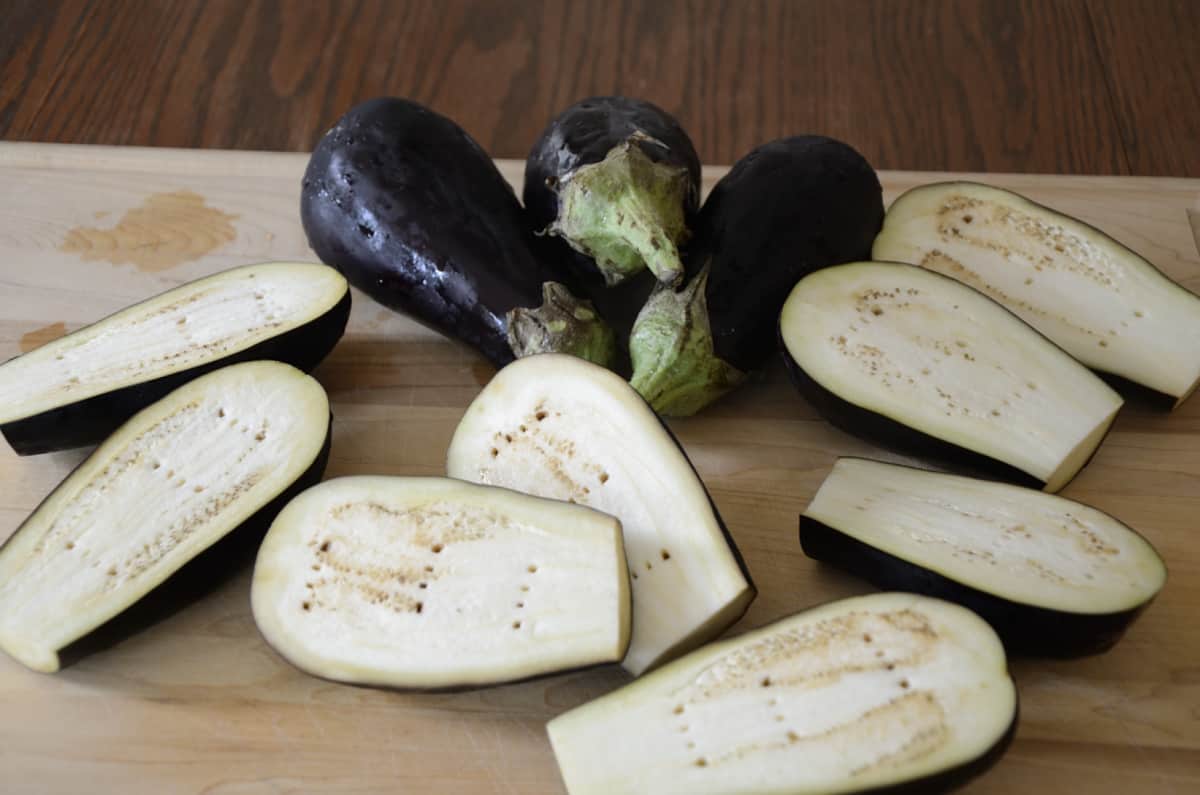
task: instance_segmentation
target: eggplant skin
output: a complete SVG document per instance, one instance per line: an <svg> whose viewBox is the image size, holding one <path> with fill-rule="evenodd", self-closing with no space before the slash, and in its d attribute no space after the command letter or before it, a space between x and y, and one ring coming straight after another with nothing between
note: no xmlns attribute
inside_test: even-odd
<svg viewBox="0 0 1200 795"><path fill-rule="evenodd" d="M684 212L689 228L699 206L701 165L692 141L677 120L664 110L649 102L625 96L595 96L578 101L552 119L533 146L526 160L523 199L529 221L535 231L545 230L559 215L559 200L553 186L567 178L581 167L602 161L612 149L633 138L637 147L654 162L686 168L691 189L685 198ZM559 239L555 248L563 255L571 254L578 263L587 263L581 270L594 272L594 266L589 258L575 252ZM658 143L639 139L639 133Z"/></svg>
<svg viewBox="0 0 1200 795"><path fill-rule="evenodd" d="M1128 627L1151 602L1147 602L1129 610L1103 614L1081 614L1018 603L975 588L876 548L810 517L801 516L799 526L800 543L807 556L850 572L885 590L900 590L927 595L958 603L978 614L992 625L1010 653L1051 658L1070 658L1099 654L1110 650L1120 639Z"/></svg>
<svg viewBox="0 0 1200 795"><path fill-rule="evenodd" d="M92 445L100 442L137 412L186 383L207 373L237 363L260 360L272 360L287 363L305 372L311 372L333 349L344 333L351 309L351 294L348 289L336 305L322 315L290 331L228 356L152 380L138 383L1 425L0 432L18 455L30 455Z"/></svg>
<svg viewBox="0 0 1200 795"><path fill-rule="evenodd" d="M769 142L748 153L715 185L700 213L687 257L688 279L707 265L709 272L705 295L715 355L744 373L761 367L775 350L775 326L789 290L806 274L833 265L870 258L871 246L884 221L882 188L873 167L856 150L842 142L822 136L799 136Z"/></svg>
<svg viewBox="0 0 1200 795"><path fill-rule="evenodd" d="M385 306L411 316L438 331L474 347L498 367L515 358L506 338L506 312L518 307L536 308L542 301L543 267L534 255L520 202L485 151L456 123L412 101L387 97L370 100L348 111L319 142L306 168L301 191L301 219L309 243L322 261L341 271L348 281Z"/></svg>

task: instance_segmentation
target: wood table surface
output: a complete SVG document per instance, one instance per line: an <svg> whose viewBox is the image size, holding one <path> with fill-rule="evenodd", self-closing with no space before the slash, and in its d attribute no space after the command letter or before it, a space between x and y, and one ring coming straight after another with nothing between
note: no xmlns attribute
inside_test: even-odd
<svg viewBox="0 0 1200 795"><path fill-rule="evenodd" d="M543 727L548 719L628 681L615 667L458 694L408 694L344 686L312 678L292 668L263 643L250 616L246 570L203 599L117 646L53 675L34 674L0 654L0 794L28 795L120 792L124 795L283 793L563 793ZM313 260L296 215L304 154L0 144L0 361L133 302L221 268L271 259ZM1079 661L1011 660L1022 703L1017 741L995 768L964 790L974 795L1087 792L1091 795L1181 795L1200 791L1200 394L1169 415L1128 405L1093 461L1063 493L1128 521L1155 545L1168 563L1169 580L1161 595L1111 652ZM696 417L670 423L711 492L759 587L758 597L733 634L822 602L872 590L866 583L805 558L797 542L797 518L839 454L912 462L832 429L794 392L776 360L765 373ZM479 356L356 293L347 335L314 374L330 393L335 419L329 477L351 474L442 474L446 447L463 410L494 372ZM1200 181L1189 179L996 175L973 175L1028 195L1098 225L1144 254L1192 291L1200 291ZM0 539L5 538L88 451L80 450L20 458L0 444ZM887 200L917 184L960 175L914 172L881 173ZM520 180L520 163L501 163L509 180ZM724 171L708 168L706 188Z"/></svg>
<svg viewBox="0 0 1200 795"><path fill-rule="evenodd" d="M1195 0L694 0L508 0L3 0L0 24L0 137L6 140L306 151L351 104L381 94L407 95L455 119L496 157L523 158L552 114L585 95L620 92L645 97L677 115L694 138L703 163L732 163L759 142L791 134L822 132L858 147L877 168L1179 176L1200 176L1200 3Z"/></svg>

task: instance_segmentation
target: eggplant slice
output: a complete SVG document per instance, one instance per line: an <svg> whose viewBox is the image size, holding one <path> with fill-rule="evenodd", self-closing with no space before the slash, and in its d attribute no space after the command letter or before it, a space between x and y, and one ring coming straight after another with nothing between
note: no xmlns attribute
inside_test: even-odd
<svg viewBox="0 0 1200 795"><path fill-rule="evenodd" d="M551 720L547 732L570 795L617 795L621 793L738 793L751 794L944 791L983 771L1003 753L1016 727L1017 697L1000 640L984 621L957 605L912 594L888 593L848 599L809 610L730 640L709 645L623 688Z"/></svg>
<svg viewBox="0 0 1200 795"><path fill-rule="evenodd" d="M808 556L837 565L883 588L917 592L958 602L982 616L994 627L1010 651L1061 657L1100 652L1111 647L1165 584L1166 566L1149 542L1113 517L1072 500L1014 486L862 459L841 458L800 519L800 542Z"/></svg>
<svg viewBox="0 0 1200 795"><path fill-rule="evenodd" d="M781 313L780 330L787 361L801 393L833 423L845 430L904 450L1053 492L1067 484L1097 450L1122 403L1120 396L1083 366L993 300L945 276L913 266L894 263L853 263L825 269L805 277L793 290Z"/></svg>
<svg viewBox="0 0 1200 795"><path fill-rule="evenodd" d="M635 676L718 635L743 614L756 594L747 571L706 490L681 448L637 393L616 374L572 356L546 354L521 359L498 372L469 407L450 444L447 469L449 476L589 506L620 519L634 594L632 642L622 665Z"/></svg>
<svg viewBox="0 0 1200 795"><path fill-rule="evenodd" d="M318 481L325 467L330 429L329 402L320 384L297 369L279 362L250 362L223 368L186 384L132 417L60 484L0 548L0 649L36 671L53 672L60 668L59 651L90 634L180 574L237 532L261 532L290 495ZM204 558L214 580L229 570L229 558Z"/></svg>
<svg viewBox="0 0 1200 795"><path fill-rule="evenodd" d="M323 483L295 499L275 520L258 554L251 594L255 620L268 643L299 668L311 674L338 681L402 688L455 688L496 684L620 660L628 647L630 632L630 594L619 521L587 508L445 478L347 477Z"/></svg>
<svg viewBox="0 0 1200 795"><path fill-rule="evenodd" d="M330 352L344 332L352 300L346 280L332 268L317 264L267 263L231 269L172 289L0 365L0 431L18 454L25 455L96 444L136 412L195 377L236 362L266 359L283 361L309 372Z"/></svg>
<svg viewBox="0 0 1200 795"><path fill-rule="evenodd" d="M1010 309L1087 366L1149 389L1168 406L1178 406L1200 384L1200 298L1166 277L1148 261L1095 228L1008 191L976 183L948 181L906 191L891 207L873 249L873 258L909 262L952 277L974 287Z"/></svg>

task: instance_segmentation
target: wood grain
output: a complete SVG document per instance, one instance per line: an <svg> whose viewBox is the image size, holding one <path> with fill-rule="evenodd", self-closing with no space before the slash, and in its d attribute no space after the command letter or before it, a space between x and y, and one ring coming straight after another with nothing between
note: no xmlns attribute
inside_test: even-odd
<svg viewBox="0 0 1200 795"><path fill-rule="evenodd" d="M454 118L496 156L523 158L550 116L586 94L625 92L655 101L682 119L705 162L732 162L758 143L786 135L817 132L847 140L879 168L1036 172L1200 176L1194 136L1200 121L1196 56L1200 6L1190 0L1091 0L847 0L835 3L806 0L581 0L577 2L496 0L10 0L0 34L0 136L12 140L305 151L352 104L383 93L410 96Z"/></svg>
<svg viewBox="0 0 1200 795"><path fill-rule="evenodd" d="M615 668L460 694L412 695L342 686L306 677L284 663L259 639L249 611L247 571L214 593L152 628L55 676L36 675L0 655L0 791L17 793L312 792L562 793L543 727L546 720L627 681ZM304 155L0 144L0 360L18 353L23 336L59 323L69 331L143 297L223 268L268 259L313 259L295 216ZM1200 512L1200 403L1198 396L1169 416L1127 407L1094 461L1064 493L1124 519L1148 537L1168 561L1171 576L1163 593L1113 652L1081 661L1012 661L1023 702L1016 744L994 770L964 790L975 795L1026 795L1033 792L1182 793L1200 789L1200 552L1194 519ZM832 429L795 395L780 367L775 366L696 418L671 423L711 491L761 590L738 630L751 628L813 604L869 590L863 583L805 559L796 540L796 520L838 455L863 455L905 461ZM441 474L446 446L463 410L492 372L482 358L357 295L347 336L316 374L331 395L336 419L330 474ZM1131 245L1193 291L1200 291L1200 262L1186 214L1200 208L1200 180L1016 176L986 178L1085 219ZM172 267L154 271L82 257L61 247L73 228L109 225L157 195L191 192L234 221L235 238ZM4 538L87 453L81 450L22 459L0 451L0 538ZM960 175L895 172L882 174L888 199L917 184ZM520 164L504 163L506 176L519 179ZM723 172L707 168L706 187Z"/></svg>

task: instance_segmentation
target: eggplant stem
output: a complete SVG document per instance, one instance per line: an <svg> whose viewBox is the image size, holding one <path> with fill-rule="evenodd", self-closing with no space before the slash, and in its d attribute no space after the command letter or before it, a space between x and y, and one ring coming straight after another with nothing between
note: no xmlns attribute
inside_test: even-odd
<svg viewBox="0 0 1200 795"><path fill-rule="evenodd" d="M593 258L606 283L612 287L647 267L661 283L675 286L682 281L684 270L677 247L688 239L684 210L690 186L688 169L655 162L642 151L636 134L612 149L602 161L583 166L558 184L559 216L547 231L561 237L574 249Z"/></svg>
<svg viewBox="0 0 1200 795"><path fill-rule="evenodd" d="M565 286L557 282L548 281L542 284L543 304L536 308L517 307L507 314L507 337L510 347L517 358L543 353L563 353L573 355L605 367L611 367L616 355L617 346L614 333L589 301L577 299Z"/></svg>

